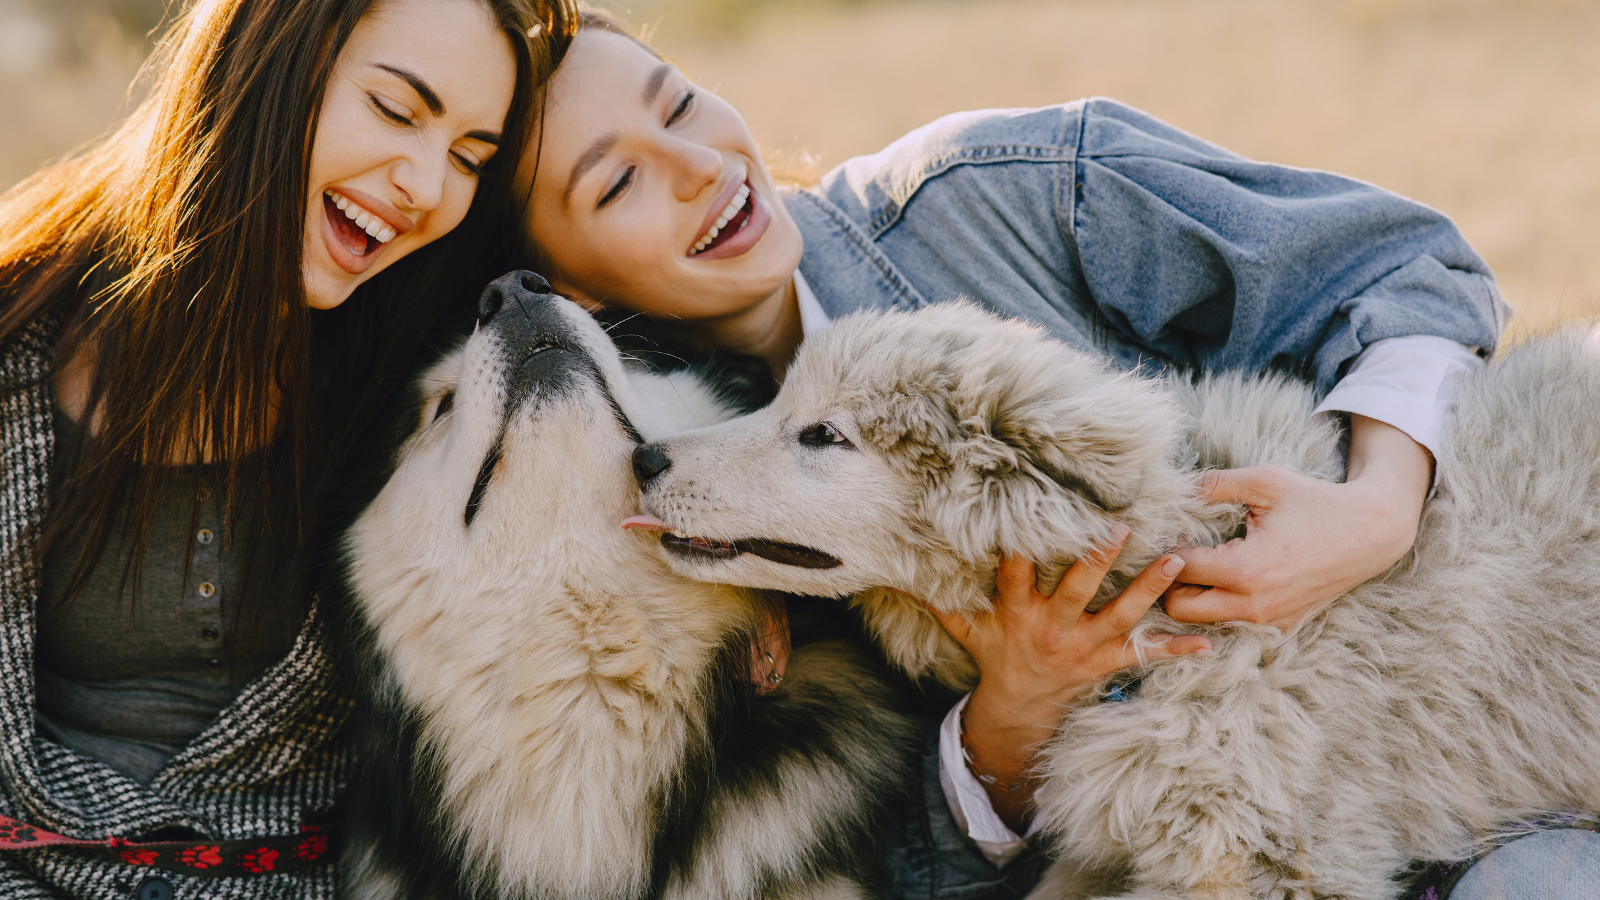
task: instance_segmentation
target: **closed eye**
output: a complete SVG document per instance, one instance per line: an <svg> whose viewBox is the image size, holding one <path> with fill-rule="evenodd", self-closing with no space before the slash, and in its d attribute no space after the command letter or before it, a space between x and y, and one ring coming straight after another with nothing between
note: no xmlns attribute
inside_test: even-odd
<svg viewBox="0 0 1600 900"><path fill-rule="evenodd" d="M798 436L798 440L802 445L814 447L837 447L845 449L855 449L854 445L838 431L836 427L827 422L822 422L804 429Z"/></svg>
<svg viewBox="0 0 1600 900"><path fill-rule="evenodd" d="M450 411L453 407L455 392L452 391L443 395L439 402L432 421L436 422Z"/></svg>
<svg viewBox="0 0 1600 900"><path fill-rule="evenodd" d="M390 107L376 94L368 92L368 97L371 104L380 115L394 124L402 126L411 126L415 124L413 120L403 113Z"/></svg>
<svg viewBox="0 0 1600 900"><path fill-rule="evenodd" d="M617 198L631 182L635 171L635 167L629 166L613 187L608 190L600 199L597 204L597 208L603 208Z"/></svg>
<svg viewBox="0 0 1600 900"><path fill-rule="evenodd" d="M694 91L690 90L685 92L681 99L674 109L669 115L665 123L667 127L671 126L686 114L691 108L696 96Z"/></svg>

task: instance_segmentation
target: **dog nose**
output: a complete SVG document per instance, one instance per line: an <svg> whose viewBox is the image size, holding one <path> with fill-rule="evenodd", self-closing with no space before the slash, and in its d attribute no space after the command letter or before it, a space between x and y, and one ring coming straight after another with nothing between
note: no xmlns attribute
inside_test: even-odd
<svg viewBox="0 0 1600 900"><path fill-rule="evenodd" d="M539 274L523 270L510 273L497 279L486 288L480 296L478 307L478 320L480 325L488 325L500 312L506 303L510 293L512 302L522 304L522 300L515 298L552 294L553 290L549 282Z"/></svg>
<svg viewBox="0 0 1600 900"><path fill-rule="evenodd" d="M501 309L504 303L504 294L498 281L489 286L480 296L478 311L478 320L480 325L487 325Z"/></svg>
<svg viewBox="0 0 1600 900"><path fill-rule="evenodd" d="M660 448L653 444L643 444L636 448L632 456L632 465L638 483L642 487L655 477L670 468L671 460Z"/></svg>
<svg viewBox="0 0 1600 900"><path fill-rule="evenodd" d="M520 282L523 288L534 294L547 294L554 293L551 284L542 276L537 273L523 270L520 274Z"/></svg>

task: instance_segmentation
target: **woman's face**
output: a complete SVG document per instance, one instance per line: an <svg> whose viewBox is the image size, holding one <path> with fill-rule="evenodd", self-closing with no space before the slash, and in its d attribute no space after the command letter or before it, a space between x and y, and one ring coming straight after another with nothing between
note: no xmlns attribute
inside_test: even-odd
<svg viewBox="0 0 1600 900"><path fill-rule="evenodd" d="M803 250L799 231L784 207L745 122L729 104L692 84L682 73L623 36L592 29L579 32L550 85L541 148L526 155L518 180L524 194L533 180L525 227L556 268L549 274L558 289L583 301L619 305L660 317L698 320L741 312L773 294L793 275Z"/></svg>
<svg viewBox="0 0 1600 900"><path fill-rule="evenodd" d="M333 67L313 139L302 270L308 305L324 310L338 306L363 282L401 257L450 231L463 219L471 203L481 169L494 154L513 93L517 69L510 45L483 4L472 0L384 0L358 23Z"/></svg>

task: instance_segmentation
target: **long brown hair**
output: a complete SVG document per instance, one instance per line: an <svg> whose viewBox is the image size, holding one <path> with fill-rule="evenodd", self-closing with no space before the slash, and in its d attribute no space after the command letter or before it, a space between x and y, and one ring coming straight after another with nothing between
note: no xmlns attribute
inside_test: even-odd
<svg viewBox="0 0 1600 900"><path fill-rule="evenodd" d="M98 416L99 435L75 450L71 477L54 488L44 547L86 542L65 595L78 591L110 542L119 510L128 510L123 541L132 544L133 584L169 460L210 457L224 493L230 530L248 508L256 537L276 536L274 567L298 566L318 492L339 464L352 431L376 405L443 310L475 294L509 255L516 224L509 179L528 133L533 100L551 70L549 34L566 34L577 17L570 0L481 0L509 40L517 62L517 84L498 154L483 174L470 212L454 232L376 275L338 309L317 313L304 306L301 262L311 144L330 71L356 25L376 0L199 0L176 19L151 62L152 91L127 120L90 148L46 168L0 198L0 342L41 320L59 328L54 369L85 350L95 366L85 426Z"/></svg>

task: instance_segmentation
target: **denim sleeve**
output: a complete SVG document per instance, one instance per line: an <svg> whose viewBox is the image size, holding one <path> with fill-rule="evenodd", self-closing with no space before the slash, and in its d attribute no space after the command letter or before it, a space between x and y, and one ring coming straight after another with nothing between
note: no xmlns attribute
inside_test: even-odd
<svg viewBox="0 0 1600 900"><path fill-rule="evenodd" d="M1430 208L1356 180L1317 171L1254 162L1188 135L1135 109L1107 100L1093 100L1083 107L1071 194L1061 211L1063 235L1076 252L1085 286L1106 324L1166 357L1208 370L1283 367L1301 370L1324 392L1338 379L1341 365L1375 340L1426 333L1492 351L1509 311L1500 300L1488 268L1447 218Z"/></svg>
<svg viewBox="0 0 1600 900"><path fill-rule="evenodd" d="M896 819L891 830L880 839L880 873L888 900L1008 900L1025 896L1039 880L1048 861L1041 848L1031 847L1004 869L996 868L962 835L949 810L940 782L937 726L929 727L923 754L921 790L910 801L912 808Z"/></svg>

